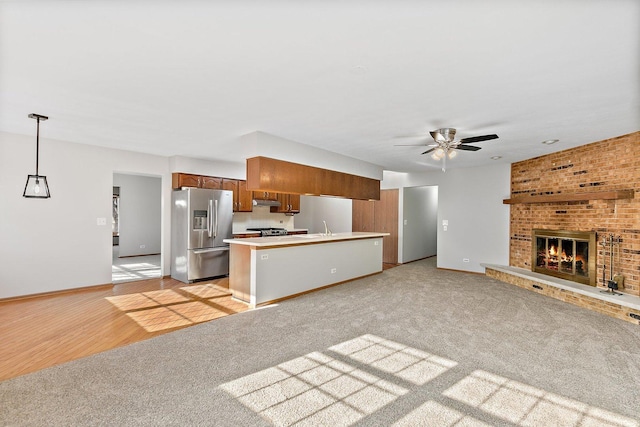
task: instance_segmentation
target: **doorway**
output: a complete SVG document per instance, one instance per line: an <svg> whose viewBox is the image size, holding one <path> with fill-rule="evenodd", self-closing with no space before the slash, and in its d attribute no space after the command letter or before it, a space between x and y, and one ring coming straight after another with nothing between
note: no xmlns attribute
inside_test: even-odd
<svg viewBox="0 0 640 427"><path fill-rule="evenodd" d="M437 233L438 229L437 225L438 203L438 186L421 186L417 187L404 187L403 192L402 215L403 220L401 225L403 234L402 243L402 262L404 263L437 255Z"/></svg>
<svg viewBox="0 0 640 427"><path fill-rule="evenodd" d="M113 284L161 277L161 188L162 178L156 177L118 173L113 173L112 222L112 280Z"/></svg>

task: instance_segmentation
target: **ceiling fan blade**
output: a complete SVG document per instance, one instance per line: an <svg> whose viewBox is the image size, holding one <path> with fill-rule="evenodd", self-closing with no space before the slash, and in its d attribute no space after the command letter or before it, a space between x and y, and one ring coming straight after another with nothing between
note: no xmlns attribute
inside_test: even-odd
<svg viewBox="0 0 640 427"><path fill-rule="evenodd" d="M438 145L436 144L430 144L423 143L419 144L394 144L394 146L412 146L435 147Z"/></svg>
<svg viewBox="0 0 640 427"><path fill-rule="evenodd" d="M468 145L459 145L455 147L456 150L471 151L477 151L481 149L481 147L472 146Z"/></svg>
<svg viewBox="0 0 640 427"><path fill-rule="evenodd" d="M432 148L420 154L423 154L421 155L427 154L431 152L435 151L436 148L434 148L436 147Z"/></svg>
<svg viewBox="0 0 640 427"><path fill-rule="evenodd" d="M491 135L478 136L474 137L464 138L459 141L462 144L480 142L494 139L498 139L498 135L494 134L489 134Z"/></svg>

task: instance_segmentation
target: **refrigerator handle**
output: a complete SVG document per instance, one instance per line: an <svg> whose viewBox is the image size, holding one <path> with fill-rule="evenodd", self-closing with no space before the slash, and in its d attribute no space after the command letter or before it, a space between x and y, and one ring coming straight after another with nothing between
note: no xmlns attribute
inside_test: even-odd
<svg viewBox="0 0 640 427"><path fill-rule="evenodd" d="M212 213L213 215L212 208L212 202L213 202L210 198L208 206L208 216L207 227L208 237L211 238L212 236L212 227L213 229L212 222Z"/></svg>
<svg viewBox="0 0 640 427"><path fill-rule="evenodd" d="M218 201L217 198L214 202L215 206L215 218L214 233L214 237L217 237L218 231Z"/></svg>

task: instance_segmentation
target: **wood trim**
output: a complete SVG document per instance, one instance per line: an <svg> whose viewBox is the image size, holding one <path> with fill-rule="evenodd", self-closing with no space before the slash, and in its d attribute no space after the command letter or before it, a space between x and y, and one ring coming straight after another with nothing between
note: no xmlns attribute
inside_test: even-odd
<svg viewBox="0 0 640 427"><path fill-rule="evenodd" d="M634 198L634 190L614 190L610 191L591 192L568 194L542 195L540 196L520 196L502 200L504 204L528 204L547 203L566 202L581 201L604 200L630 199Z"/></svg>
<svg viewBox="0 0 640 427"><path fill-rule="evenodd" d="M26 300L36 298L52 296L75 293L79 293L91 291L97 291L105 289L111 288L115 285L112 283L110 284L104 284L75 288L32 294L10 297L4 298L0 298L0 303L15 301Z"/></svg>

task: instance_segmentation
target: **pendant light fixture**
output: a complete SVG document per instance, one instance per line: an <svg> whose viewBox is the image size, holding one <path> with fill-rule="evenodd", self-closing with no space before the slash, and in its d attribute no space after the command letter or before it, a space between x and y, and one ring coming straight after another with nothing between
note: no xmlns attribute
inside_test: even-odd
<svg viewBox="0 0 640 427"><path fill-rule="evenodd" d="M37 132L36 155L36 171L35 175L29 175L24 190L23 197L30 198L50 198L49 188L47 183L46 176L41 176L38 174L39 146L39 129L40 121L44 121L49 118L46 116L33 113L28 115L29 118L37 119Z"/></svg>

